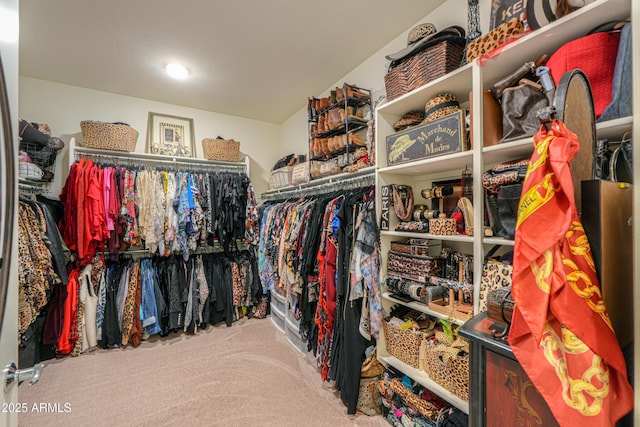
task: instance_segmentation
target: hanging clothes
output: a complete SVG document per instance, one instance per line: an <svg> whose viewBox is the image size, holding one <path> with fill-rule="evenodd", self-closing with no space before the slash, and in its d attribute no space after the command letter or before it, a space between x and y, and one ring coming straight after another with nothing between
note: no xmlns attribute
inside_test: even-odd
<svg viewBox="0 0 640 427"><path fill-rule="evenodd" d="M383 317L379 281L379 232L376 225L373 188L368 187L324 195L266 203L261 206L260 237L257 250L259 275L264 285L298 303L294 316L300 319L300 334L308 349L315 351L317 364L323 380L333 380L350 413L355 413L359 387L360 367L364 358L364 351L378 335Z"/></svg>

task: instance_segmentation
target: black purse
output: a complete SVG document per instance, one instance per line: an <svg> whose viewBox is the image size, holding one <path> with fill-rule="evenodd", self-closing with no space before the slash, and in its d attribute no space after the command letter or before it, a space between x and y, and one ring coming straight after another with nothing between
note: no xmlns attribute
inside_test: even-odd
<svg viewBox="0 0 640 427"><path fill-rule="evenodd" d="M632 146L632 139L628 131L623 136L621 141L617 142L610 141L605 139L596 141L595 153L592 170L592 179L607 180L617 182L633 183Z"/></svg>

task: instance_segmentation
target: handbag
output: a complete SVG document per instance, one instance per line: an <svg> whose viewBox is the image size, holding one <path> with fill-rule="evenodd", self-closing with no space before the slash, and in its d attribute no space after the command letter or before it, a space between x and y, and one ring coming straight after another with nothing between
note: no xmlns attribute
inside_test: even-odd
<svg viewBox="0 0 640 427"><path fill-rule="evenodd" d="M523 23L519 18L514 18L493 29L483 36L476 39L468 44L466 54L466 61L471 62L475 59L491 52L509 41L510 39L523 33L524 29Z"/></svg>
<svg viewBox="0 0 640 427"><path fill-rule="evenodd" d="M496 195L500 192L500 187L504 185L519 183L523 182L526 174L529 163L529 157L517 160L500 163L484 173L482 179L484 188L490 193Z"/></svg>
<svg viewBox="0 0 640 427"><path fill-rule="evenodd" d="M631 23L625 24L620 33L620 38L614 70L612 88L612 98L611 102L604 110L598 121L603 121L615 119L632 115L632 93L632 56L631 52L632 46Z"/></svg>
<svg viewBox="0 0 640 427"><path fill-rule="evenodd" d="M600 117L607 106L612 102L612 86L614 71L620 39L620 31L603 31L587 35L568 42L551 55L546 64L550 71L556 86L558 86L561 78L567 71L578 68L583 70L589 81L593 96L596 119Z"/></svg>
<svg viewBox="0 0 640 427"><path fill-rule="evenodd" d="M512 279L513 265L492 258L494 254L500 246L496 245L486 254L484 263L479 292L479 312L483 312L487 311L487 300L489 291L511 285L512 283Z"/></svg>
<svg viewBox="0 0 640 427"><path fill-rule="evenodd" d="M483 126L482 145L485 147L495 145L499 143L503 133L502 126L502 112L499 104L490 91L482 91ZM470 121L471 125L470 132L471 138L473 138L473 105L472 92L469 93L471 107L470 112Z"/></svg>
<svg viewBox="0 0 640 427"><path fill-rule="evenodd" d="M504 90L501 101L502 109L502 120L503 136L500 142L502 143L534 135L541 126L540 121L537 117L537 111L549 106L549 100L541 85L528 79L522 79L518 85L513 87L509 87Z"/></svg>
<svg viewBox="0 0 640 427"><path fill-rule="evenodd" d="M604 139L596 141L595 154L592 169L592 179L610 180L608 181L633 183L632 148L632 139L628 131L623 136L621 141L614 142Z"/></svg>
<svg viewBox="0 0 640 427"><path fill-rule="evenodd" d="M366 415L373 416L381 413L380 407L382 403L382 398L377 388L377 383L380 379L381 375L384 370L384 366L378 361L375 348L368 357L364 361L361 368L361 374L358 398L356 409Z"/></svg>

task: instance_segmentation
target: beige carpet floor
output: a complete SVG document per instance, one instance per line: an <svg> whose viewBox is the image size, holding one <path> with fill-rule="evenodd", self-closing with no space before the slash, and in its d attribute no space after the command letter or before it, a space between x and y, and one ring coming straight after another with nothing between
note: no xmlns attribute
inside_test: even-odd
<svg viewBox="0 0 640 427"><path fill-rule="evenodd" d="M225 325L210 327L193 335L177 334L144 342L137 348L99 350L73 358L48 361L40 382L36 386L20 385L19 401L27 404L29 411L19 416L20 426L249 426L389 426L381 416L348 415L337 391L327 383L322 382L320 376L304 355L293 347L269 319L242 319L229 327ZM48 412L31 412L34 404L49 404Z"/></svg>

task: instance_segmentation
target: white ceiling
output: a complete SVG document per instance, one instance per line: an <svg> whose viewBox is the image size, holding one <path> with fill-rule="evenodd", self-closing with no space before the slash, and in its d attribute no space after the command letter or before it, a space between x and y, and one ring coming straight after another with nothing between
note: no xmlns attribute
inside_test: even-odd
<svg viewBox="0 0 640 427"><path fill-rule="evenodd" d="M393 39L417 23L444 0L316 0L58 0L52 1L20 0L20 75L93 89L276 123L281 123L305 105L307 97L321 93ZM186 81L169 80L162 66L175 59L189 67L192 77Z"/></svg>

